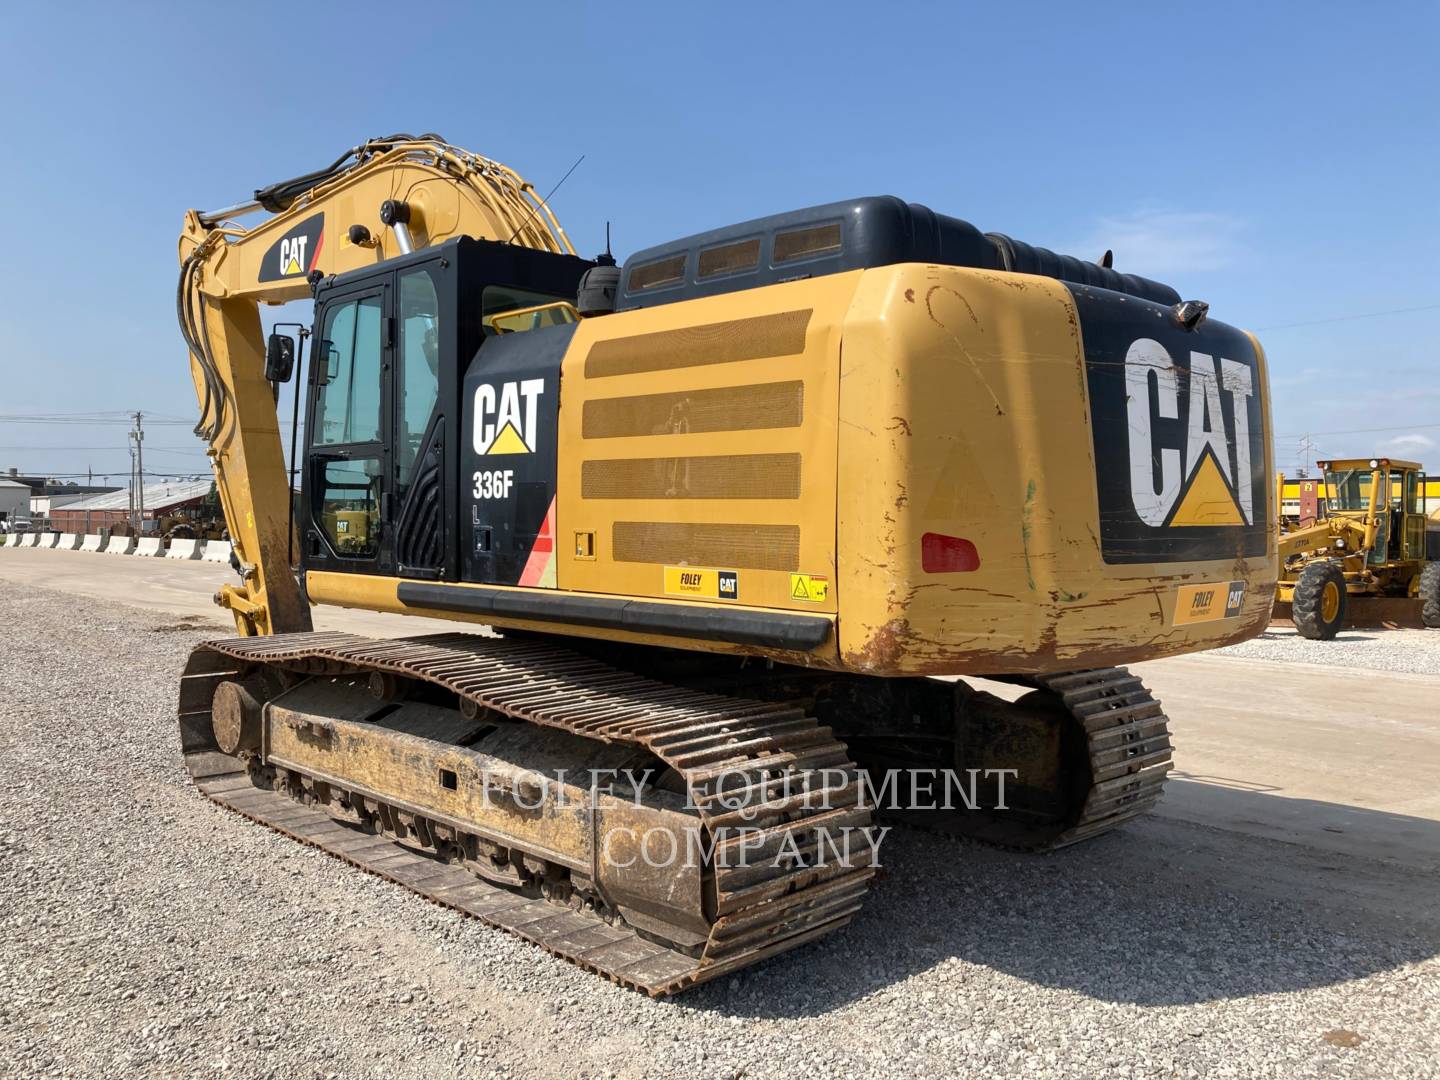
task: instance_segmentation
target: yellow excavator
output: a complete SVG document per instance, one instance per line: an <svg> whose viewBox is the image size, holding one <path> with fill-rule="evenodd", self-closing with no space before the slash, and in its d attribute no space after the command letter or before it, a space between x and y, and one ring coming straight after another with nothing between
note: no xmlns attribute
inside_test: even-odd
<svg viewBox="0 0 1440 1080"><path fill-rule="evenodd" d="M520 936L625 986L665 995L720 976L843 927L862 905L888 823L912 824L1026 851L1048 851L1115 828L1155 803L1172 759L1165 713L1125 663L1213 648L1258 634L1268 623L1277 572L1266 367L1259 343L1159 282L1045 250L893 197L856 198L716 228L615 260L579 258L546 203L512 170L427 134L368 140L320 170L261 189L239 206L185 215L177 307L240 579L217 593L239 635L197 647L181 680L179 722L186 765L200 791L229 809ZM458 632L383 641L311 630L312 604L452 619ZM314 325L262 331L259 305L313 299ZM281 431L281 386L295 380L291 455L303 494L292 504ZM987 692L952 676L1013 683Z"/></svg>

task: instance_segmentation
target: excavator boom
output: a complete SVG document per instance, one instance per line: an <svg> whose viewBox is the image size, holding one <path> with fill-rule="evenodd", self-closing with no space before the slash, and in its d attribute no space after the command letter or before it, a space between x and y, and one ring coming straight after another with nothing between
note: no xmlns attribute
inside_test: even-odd
<svg viewBox="0 0 1440 1080"><path fill-rule="evenodd" d="M310 298L316 282L458 236L488 238L548 252L574 254L562 227L528 182L503 165L452 146L439 137L397 135L362 143L325 169L257 190L253 200L215 212L188 211L179 243L181 269L176 305L202 413L195 432L206 440L243 584L223 586L217 601L231 610L241 635L309 630L312 622L291 569L290 482L284 464L275 389L265 377L266 352L258 306ZM264 209L273 215L249 229L234 220Z"/></svg>

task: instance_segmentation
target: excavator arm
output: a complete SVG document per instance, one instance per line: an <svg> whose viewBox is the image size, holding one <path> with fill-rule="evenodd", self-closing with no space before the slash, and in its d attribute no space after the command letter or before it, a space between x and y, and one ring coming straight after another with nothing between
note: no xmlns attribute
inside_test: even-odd
<svg viewBox="0 0 1440 1080"><path fill-rule="evenodd" d="M266 379L266 348L258 306L308 298L318 280L461 236L502 241L549 252L574 254L562 227L530 185L506 166L454 147L435 135L397 135L360 144L325 168L255 191L253 200L212 212L188 211L179 242L178 315L201 411L195 433L205 439L243 583L223 585L215 601L232 612L241 636L310 630L310 614L290 565L290 481L286 471L276 403L278 385ZM266 210L273 216L250 229L235 219Z"/></svg>

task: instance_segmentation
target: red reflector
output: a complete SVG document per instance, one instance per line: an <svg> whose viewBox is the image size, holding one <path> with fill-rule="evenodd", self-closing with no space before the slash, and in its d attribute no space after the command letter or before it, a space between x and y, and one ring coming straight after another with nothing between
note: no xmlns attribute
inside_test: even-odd
<svg viewBox="0 0 1440 1080"><path fill-rule="evenodd" d="M922 568L926 573L968 572L977 570L980 565L980 559L974 544L967 539L932 533L924 533L921 540Z"/></svg>

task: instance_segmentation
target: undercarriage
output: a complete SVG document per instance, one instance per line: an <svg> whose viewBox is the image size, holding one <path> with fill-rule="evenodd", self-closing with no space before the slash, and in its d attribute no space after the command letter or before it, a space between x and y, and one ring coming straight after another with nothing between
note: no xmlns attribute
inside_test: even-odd
<svg viewBox="0 0 1440 1080"><path fill-rule="evenodd" d="M1170 764L1166 717L1138 679L1118 667L1034 678L1016 702L943 680L866 678L662 650L582 645L539 636L483 637L464 633L381 641L340 634L296 634L211 641L194 650L181 686L180 725L187 768L199 789L219 804L449 906L502 927L598 974L653 995L672 994L840 929L857 913L876 870L885 822L916 826L1022 850L1052 850L1114 828L1155 804Z"/></svg>

